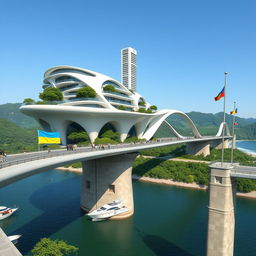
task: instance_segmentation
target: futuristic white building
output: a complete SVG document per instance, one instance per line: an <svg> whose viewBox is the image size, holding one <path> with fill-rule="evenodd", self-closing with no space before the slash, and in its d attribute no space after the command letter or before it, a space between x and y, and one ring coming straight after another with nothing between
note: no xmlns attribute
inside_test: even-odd
<svg viewBox="0 0 256 256"><path fill-rule="evenodd" d="M163 110L150 113L145 113L137 112L140 108L148 109L151 105L139 94L130 90L120 83L112 78L96 72L81 68L69 66L58 66L47 70L44 75L43 88L52 87L56 87L60 89L64 96L64 100L56 104L30 105L25 105L20 108L23 113L33 117L42 125L45 130L57 131L61 133L62 144L66 145L67 127L72 123L76 123L83 127L88 134L92 144L98 136L101 129L105 124L109 123L121 134L120 138L123 142L131 129L135 129L137 137L149 140L169 115L176 114L180 115L187 120L192 130L195 137L201 137L197 129L189 117L181 111L173 110ZM76 98L76 91L85 86L88 86L95 90L97 96L93 98ZM177 137L183 137L169 124L167 124ZM111 85L116 89L113 91L107 90L107 85Z"/></svg>

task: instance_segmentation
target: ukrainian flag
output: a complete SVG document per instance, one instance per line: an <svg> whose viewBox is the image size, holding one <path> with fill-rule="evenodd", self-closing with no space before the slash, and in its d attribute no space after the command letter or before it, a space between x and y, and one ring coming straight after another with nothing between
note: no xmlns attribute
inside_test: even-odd
<svg viewBox="0 0 256 256"><path fill-rule="evenodd" d="M38 144L60 144L61 142L60 137L60 133L58 132L47 132L40 130L38 130Z"/></svg>

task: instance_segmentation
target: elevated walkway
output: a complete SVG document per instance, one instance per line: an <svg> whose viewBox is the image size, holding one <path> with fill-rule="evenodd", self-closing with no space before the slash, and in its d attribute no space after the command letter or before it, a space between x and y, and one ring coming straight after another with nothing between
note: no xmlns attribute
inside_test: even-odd
<svg viewBox="0 0 256 256"><path fill-rule="evenodd" d="M231 172L231 177L247 178L252 179L256 179L256 166L254 167L245 166L235 165Z"/></svg>

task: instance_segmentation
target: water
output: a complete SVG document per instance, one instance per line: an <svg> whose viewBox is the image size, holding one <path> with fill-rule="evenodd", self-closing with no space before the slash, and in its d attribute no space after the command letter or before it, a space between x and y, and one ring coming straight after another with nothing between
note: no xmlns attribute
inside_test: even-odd
<svg viewBox="0 0 256 256"><path fill-rule="evenodd" d="M88 219L79 208L81 176L78 174L53 170L24 179L0 190L0 204L8 206L16 205L20 207L16 214L0 222L0 225L8 235L17 234L23 234L17 247L25 255L29 255L29 252L38 240L43 237L49 237L53 239L61 239L80 248L79 255L84 256L90 255L119 256L154 256L204 256L206 249L207 219L208 215L208 193L204 191L193 190L162 185L137 182L133 182L135 207L135 215L127 220L115 221L93 222ZM256 200L242 198L238 198L236 212L235 249L234 256L256 256L256 251Z"/></svg>
<svg viewBox="0 0 256 256"><path fill-rule="evenodd" d="M238 149L246 153L253 154L255 154L256 156L256 141L237 141L236 143L237 149Z"/></svg>

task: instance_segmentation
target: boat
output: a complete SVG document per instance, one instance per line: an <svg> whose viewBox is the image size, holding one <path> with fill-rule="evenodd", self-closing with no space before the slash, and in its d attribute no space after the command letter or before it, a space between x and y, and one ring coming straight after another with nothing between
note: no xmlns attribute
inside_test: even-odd
<svg viewBox="0 0 256 256"><path fill-rule="evenodd" d="M4 219L8 217L13 214L17 209L18 211L18 208L9 208L5 206L0 206L0 220Z"/></svg>
<svg viewBox="0 0 256 256"><path fill-rule="evenodd" d="M9 240L14 244L18 243L18 239L23 235L11 235L13 236L8 236Z"/></svg>
<svg viewBox="0 0 256 256"><path fill-rule="evenodd" d="M87 214L93 221L97 221L107 219L114 216L128 211L128 208L124 206L122 201L120 200L115 200L111 202L102 206L99 208Z"/></svg>

